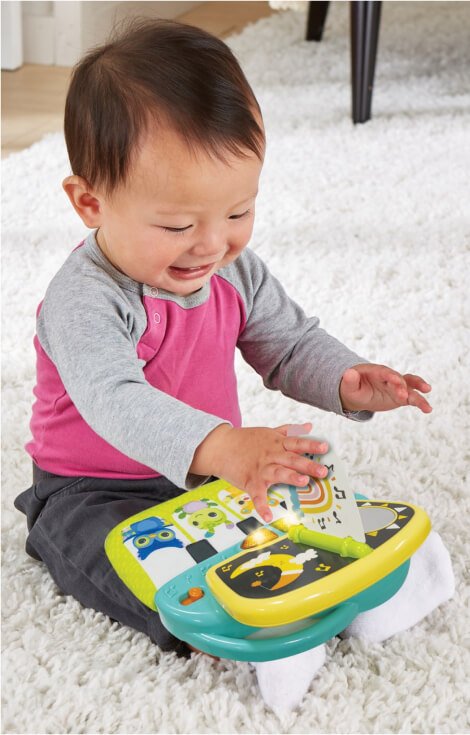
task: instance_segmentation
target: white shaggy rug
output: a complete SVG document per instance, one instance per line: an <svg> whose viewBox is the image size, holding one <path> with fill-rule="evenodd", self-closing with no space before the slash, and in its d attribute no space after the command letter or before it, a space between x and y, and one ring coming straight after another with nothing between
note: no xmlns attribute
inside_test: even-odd
<svg viewBox="0 0 470 735"><path fill-rule="evenodd" d="M293 420L313 420L316 433L327 437L348 463L355 488L377 498L399 498L423 505L451 552L456 572L457 596L412 630L377 646L336 639L328 644L328 661L297 711L281 721L261 702L254 674L247 664L193 656L188 662L160 652L145 636L123 627L61 595L42 566L24 555L25 522L12 506L14 496L30 483L30 462L22 447L26 443L34 374L33 334L35 309L52 275L85 232L59 185L68 168L62 137L56 134L3 162L4 225L3 229L3 732L20 733L393 733L468 733L469 629L469 424L470 126L469 57L470 3L384 3L372 121L354 128L350 119L348 4L332 4L323 42L318 44L304 42L305 14L286 11L257 23L229 41L241 61L264 109L269 143L253 246L308 312L319 315L325 327L369 359L421 374L433 384L431 416L409 409L378 415L364 426L297 404L265 389L256 375L239 362L240 390L246 425L274 425Z"/></svg>

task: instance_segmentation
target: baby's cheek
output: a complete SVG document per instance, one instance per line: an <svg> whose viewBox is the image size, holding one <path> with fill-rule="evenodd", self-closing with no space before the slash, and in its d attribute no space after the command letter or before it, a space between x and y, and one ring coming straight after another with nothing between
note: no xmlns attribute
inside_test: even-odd
<svg viewBox="0 0 470 735"><path fill-rule="evenodd" d="M224 265L234 261L241 254L248 244L248 240L241 242L235 243L230 246L229 250L224 259Z"/></svg>

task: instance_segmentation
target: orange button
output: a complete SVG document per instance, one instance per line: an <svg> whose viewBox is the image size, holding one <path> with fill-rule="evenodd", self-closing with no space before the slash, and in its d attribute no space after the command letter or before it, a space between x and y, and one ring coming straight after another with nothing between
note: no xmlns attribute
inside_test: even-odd
<svg viewBox="0 0 470 735"><path fill-rule="evenodd" d="M189 605L195 602L200 599L204 596L204 592L201 588L197 587L193 587L188 590L188 594L187 598L183 599L180 604L185 605Z"/></svg>
<svg viewBox="0 0 470 735"><path fill-rule="evenodd" d="M188 594L189 597L195 599L199 599L203 597L204 593L202 589L198 587L194 587L189 589Z"/></svg>

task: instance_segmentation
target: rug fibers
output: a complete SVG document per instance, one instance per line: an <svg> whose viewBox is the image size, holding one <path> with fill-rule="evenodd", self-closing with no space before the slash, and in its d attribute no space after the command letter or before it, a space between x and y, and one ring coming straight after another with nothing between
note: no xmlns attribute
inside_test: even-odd
<svg viewBox="0 0 470 735"><path fill-rule="evenodd" d="M410 3L384 3L372 122L354 127L350 120L348 4L333 3L322 44L304 42L305 14L289 10L259 21L228 41L243 65L263 108L269 144L252 245L308 313L320 315L322 325L368 359L422 375L433 384L431 416L409 408L378 416L363 426L294 402L264 389L257 375L238 360L241 401L246 425L276 425L289 421L313 420L316 434L327 438L348 463L354 488L376 498L401 498L424 506L452 554L458 586L455 598L413 629L377 646L336 639L328 643L328 661L296 712L280 720L260 700L254 674L247 664L227 661L217 663L198 655L187 661L160 652L145 636L125 628L61 595L42 565L24 555L25 523L11 505L16 494L29 484L30 464L25 452L34 375L33 335L35 310L52 275L85 232L59 186L68 169L62 135L53 135L3 161L3 731L15 733L199 733L468 732L469 630L468 450L469 444L469 174L470 168L469 3Z"/></svg>

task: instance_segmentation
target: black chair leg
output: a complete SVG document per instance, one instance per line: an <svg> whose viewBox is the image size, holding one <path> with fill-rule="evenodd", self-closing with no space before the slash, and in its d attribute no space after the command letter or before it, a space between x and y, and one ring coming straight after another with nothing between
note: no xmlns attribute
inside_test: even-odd
<svg viewBox="0 0 470 735"><path fill-rule="evenodd" d="M309 3L307 26L306 40L321 41L323 33L326 18L328 10L329 2L326 2L314 0Z"/></svg>
<svg viewBox="0 0 470 735"><path fill-rule="evenodd" d="M377 51L381 9L381 0L354 0L350 2L351 22L351 54L353 123L363 123L371 118L372 95Z"/></svg>

